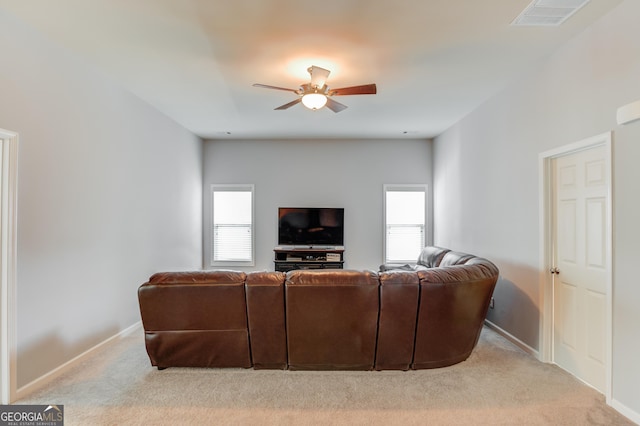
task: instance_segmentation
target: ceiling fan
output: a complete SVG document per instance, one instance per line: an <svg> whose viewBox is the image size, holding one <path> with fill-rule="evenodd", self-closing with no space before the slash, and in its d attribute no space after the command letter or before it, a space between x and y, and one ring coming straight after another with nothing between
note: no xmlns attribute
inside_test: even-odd
<svg viewBox="0 0 640 426"><path fill-rule="evenodd" d="M329 88L325 83L331 71L317 66L312 66L307 69L311 77L310 83L303 84L297 89L293 89L261 84L253 84L254 87L289 91L294 93L300 97L295 100L274 109L277 110L285 110L299 103L301 103L311 110L318 110L325 106L336 113L341 111L347 108L347 106L332 99L333 96L377 94L376 84L371 84L356 86L334 89Z"/></svg>

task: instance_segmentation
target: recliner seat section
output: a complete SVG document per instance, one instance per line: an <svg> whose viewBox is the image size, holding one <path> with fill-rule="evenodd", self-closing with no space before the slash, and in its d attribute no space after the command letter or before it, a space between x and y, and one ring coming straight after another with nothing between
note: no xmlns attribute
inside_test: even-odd
<svg viewBox="0 0 640 426"><path fill-rule="evenodd" d="M159 368L174 367L251 367L252 363L250 354L245 295L246 274L242 272L226 271L156 273L148 281L139 288L138 294L142 320L145 332L145 343L152 365Z"/></svg>
<svg viewBox="0 0 640 426"><path fill-rule="evenodd" d="M380 272L344 270L297 270L286 272L255 272L219 271L169 272L154 274L138 291L146 348L152 365L161 369L168 367L230 367L305 370L347 369L352 370L402 370L443 367L463 361L471 354L478 340L499 273L498 268L486 259L438 247L425 247L415 265L381 265Z"/></svg>
<svg viewBox="0 0 640 426"><path fill-rule="evenodd" d="M358 370L372 370L374 365L379 304L378 278L376 273L368 271L330 270L297 270L287 273L285 288L289 369L296 370L333 370L337 369Z"/></svg>

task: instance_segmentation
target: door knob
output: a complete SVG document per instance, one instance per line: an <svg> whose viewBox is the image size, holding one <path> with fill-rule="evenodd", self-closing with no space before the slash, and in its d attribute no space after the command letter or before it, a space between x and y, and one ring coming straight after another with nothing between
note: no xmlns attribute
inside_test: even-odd
<svg viewBox="0 0 640 426"><path fill-rule="evenodd" d="M552 274L559 274L560 272L560 270L556 267L554 267L549 270L549 272Z"/></svg>

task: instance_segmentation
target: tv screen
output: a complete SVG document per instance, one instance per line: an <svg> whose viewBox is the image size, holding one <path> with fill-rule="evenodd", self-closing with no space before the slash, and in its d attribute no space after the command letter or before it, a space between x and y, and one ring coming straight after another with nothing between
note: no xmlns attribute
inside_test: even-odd
<svg viewBox="0 0 640 426"><path fill-rule="evenodd" d="M344 244L344 208L281 208L278 209L278 245L330 246L340 246Z"/></svg>

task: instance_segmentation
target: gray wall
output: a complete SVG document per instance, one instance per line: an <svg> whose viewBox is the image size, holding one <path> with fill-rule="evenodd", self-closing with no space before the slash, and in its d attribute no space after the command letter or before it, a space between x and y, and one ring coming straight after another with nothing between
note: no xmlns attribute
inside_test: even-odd
<svg viewBox="0 0 640 426"><path fill-rule="evenodd" d="M640 334L638 327L640 320L637 262L640 257L640 199L637 192L640 179L640 122L618 127L615 121L617 108L640 98L640 1L627 0L554 54L548 61L537 66L513 86L491 100L434 141L434 190L435 243L482 255L496 261L502 273L495 292L495 309L490 311L489 319L535 349L539 349L539 324L538 155L542 152L609 131L614 130L614 194L613 397L615 405L640 416L640 402L636 387L640 380Z"/></svg>
<svg viewBox="0 0 640 426"><path fill-rule="evenodd" d="M202 143L199 139L64 50L54 46L0 11L0 51L3 55L0 70L0 127L19 133L18 195L17 336L17 386L22 387L138 321L137 288L151 273L165 269L198 268L201 264Z"/></svg>
<svg viewBox="0 0 640 426"><path fill-rule="evenodd" d="M345 207L345 267L353 269L376 269L382 261L383 228L382 193L383 183L427 183L431 191L431 142L424 140L283 140L275 141L262 140L258 141L204 141L204 267L208 269L210 256L210 184L255 183L256 267L236 268L245 270L262 269L273 270L273 250L277 243L277 207Z"/></svg>

